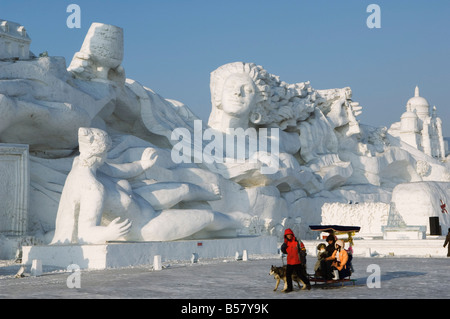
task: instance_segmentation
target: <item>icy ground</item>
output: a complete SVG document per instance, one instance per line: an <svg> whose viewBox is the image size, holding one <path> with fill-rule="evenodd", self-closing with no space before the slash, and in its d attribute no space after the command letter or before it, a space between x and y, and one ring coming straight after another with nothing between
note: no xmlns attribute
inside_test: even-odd
<svg viewBox="0 0 450 319"><path fill-rule="evenodd" d="M80 278L81 288L68 289L67 280L71 273L61 270L44 269L44 274L39 277L32 277L28 267L23 278L13 278L21 266L8 261L0 262L0 298L30 298L61 299L68 298L93 299L97 298L108 299L114 298L201 299L276 299L287 298L286 294L281 292L282 284L274 293L275 281L268 273L272 264L280 266L282 262L278 255L268 256L249 256L250 261L237 261L230 259L200 260L197 264L183 263L163 263L164 269L156 272L145 266L97 271L81 271ZM450 258L401 258L397 257L367 258L355 257L353 261L355 272L352 277L357 280L356 286L349 285L326 288L315 286L309 291L299 291L297 287L294 292L288 294L289 298L376 298L392 299L397 298L450 298ZM378 265L381 272L381 288L368 288L366 279L374 273L368 270L368 266L373 264ZM311 273L316 260L314 256L308 256L308 272Z"/></svg>

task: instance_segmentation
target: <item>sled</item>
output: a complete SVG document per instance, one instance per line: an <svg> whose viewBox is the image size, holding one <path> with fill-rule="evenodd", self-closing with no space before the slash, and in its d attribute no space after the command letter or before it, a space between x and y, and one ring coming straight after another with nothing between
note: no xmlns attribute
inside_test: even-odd
<svg viewBox="0 0 450 319"><path fill-rule="evenodd" d="M313 231L327 232L335 236L344 234L348 234L348 239L344 241L349 242L350 246L347 250L349 253L349 258L348 266L352 268L352 256L353 236L360 231L361 227L357 226L330 225L309 225L310 229ZM356 279L351 279L351 275L346 277L342 279L334 280L328 280L322 277L317 277L314 275L308 275L310 282L314 283L315 285L320 284L326 285L341 284L342 287L346 283L351 283L354 287L356 283Z"/></svg>
<svg viewBox="0 0 450 319"><path fill-rule="evenodd" d="M353 286L355 286L357 280L355 279L351 279L351 276L346 277L342 279L334 280L328 280L324 278L320 277L316 277L313 275L308 275L310 282L310 283L314 283L314 285L322 284L326 286L328 285L337 284L341 283L341 286L344 286L345 283L352 283Z"/></svg>

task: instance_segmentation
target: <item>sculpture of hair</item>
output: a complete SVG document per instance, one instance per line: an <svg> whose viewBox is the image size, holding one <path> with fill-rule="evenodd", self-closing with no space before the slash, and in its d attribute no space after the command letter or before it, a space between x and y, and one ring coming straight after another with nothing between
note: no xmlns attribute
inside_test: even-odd
<svg viewBox="0 0 450 319"><path fill-rule="evenodd" d="M267 72L264 68L253 63L233 62L222 66L211 73L210 83L212 110L210 121L210 126L214 127L214 119L221 118L217 116L222 108L221 103L224 84L228 77L234 74L247 74L253 81L257 89L256 92L257 96L256 105L250 116L250 121L257 126L274 127L278 127L284 130L290 127L296 127L298 122L307 119L314 110L316 98L316 93L310 86L310 82L304 82L293 84L289 84L280 80L279 76L273 75Z"/></svg>

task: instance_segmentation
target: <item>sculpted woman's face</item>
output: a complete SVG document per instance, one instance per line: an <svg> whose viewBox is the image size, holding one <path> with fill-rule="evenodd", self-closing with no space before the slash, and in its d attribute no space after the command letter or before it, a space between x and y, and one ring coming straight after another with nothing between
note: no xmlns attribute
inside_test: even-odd
<svg viewBox="0 0 450 319"><path fill-rule="evenodd" d="M229 76L225 82L222 94L222 107L223 111L229 115L236 117L248 116L253 107L255 103L256 87L251 78L246 74L234 74Z"/></svg>

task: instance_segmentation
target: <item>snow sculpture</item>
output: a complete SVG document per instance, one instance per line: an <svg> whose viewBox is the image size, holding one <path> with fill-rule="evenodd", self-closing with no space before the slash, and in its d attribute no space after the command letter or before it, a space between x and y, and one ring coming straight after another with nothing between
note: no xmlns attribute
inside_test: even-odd
<svg viewBox="0 0 450 319"><path fill-rule="evenodd" d="M311 87L309 82L291 84L281 81L279 77L269 73L260 66L250 63L236 62L223 65L211 73L211 80L210 87L211 91L212 109L209 120L209 126L224 132L229 128L241 127L245 129L250 126L274 126L286 131L294 131L297 127L298 123L308 119L317 107L325 114L329 114L328 120L333 123L333 128L340 127L350 123L352 128L350 135L358 132L358 123L355 117L362 113L359 103L351 101L351 88L328 90L315 90ZM237 107L241 103L247 107Z"/></svg>
<svg viewBox="0 0 450 319"><path fill-rule="evenodd" d="M5 20L0 19L0 59L14 59L25 60L30 58L30 49L31 40L24 26L17 23Z"/></svg>
<svg viewBox="0 0 450 319"><path fill-rule="evenodd" d="M228 128L241 128L245 130L249 127L251 123L256 124L262 120L262 115L257 112L256 107L262 100L264 96L261 88L257 89L256 83L249 75L257 76L259 70L254 64L238 63L233 63L223 66L211 74L211 96L213 107L209 122L210 127L214 128L222 132L226 132Z"/></svg>
<svg viewBox="0 0 450 319"><path fill-rule="evenodd" d="M405 224L415 226L422 225L427 227L427 232L430 233L429 217L439 217L441 227L443 232L450 227L450 218L449 214L443 213L440 206L441 202L450 203L450 183L434 182L418 182L416 183L410 183L400 184L395 187L392 194L392 202L395 206L397 212L402 218Z"/></svg>
<svg viewBox="0 0 450 319"><path fill-rule="evenodd" d="M19 61L15 63L0 62L0 77L1 81L0 90L0 141L4 143L28 144L31 153L44 157L53 158L59 158L71 154L78 144L77 137L78 128L82 126L90 126L92 121L97 115L113 98L112 96L98 99L82 91L71 82L71 75L67 72L64 58L56 57L46 57L27 61Z"/></svg>
<svg viewBox="0 0 450 319"><path fill-rule="evenodd" d="M405 121L404 131L428 128L429 144L423 143L435 158L399 138L400 124L387 128L377 128L359 123L357 119L363 108L353 100L351 88L316 90L307 82L289 84L254 63L235 62L223 65L211 73L211 113L208 127L183 103L167 99L132 79L125 79L125 73L121 65L123 57L123 32L121 28L93 23L79 52L74 57L67 70L64 58L42 57L13 63L0 60L0 143L29 144L30 156L30 203L27 223L30 233L48 242L96 242L104 240L166 240L236 234L236 228L245 227L240 232L282 235L284 226L294 227L302 238L309 238L308 225L322 223L322 206L331 203L358 202L376 216L382 216L381 209L367 203L390 204L399 191L398 186L439 182L444 194L449 192L444 186L450 181L448 165L435 153L441 148L438 119L419 122L419 111L412 112L418 122ZM226 137L230 129L255 130L259 139L263 129L278 129L279 135L270 137L279 147L279 169L270 175L259 170L266 164L261 156L255 163L206 162L200 155L209 144L206 132ZM67 197L79 190L75 185L83 182L83 174L102 191L91 193L100 196L105 209L94 209L81 227L72 217L75 207L68 204ZM175 145L182 142L194 151L186 162L175 162L171 155ZM178 128L195 137L198 133L200 143L192 145L192 140L173 140L172 135ZM406 215L420 215L420 211L410 212L399 204L399 216L407 221ZM368 218L360 218L370 232L380 226ZM81 164L95 148L92 166ZM434 202L432 193L421 186L422 196ZM343 221L344 214L332 218ZM106 135L112 140L109 150L107 140ZM100 230L95 235L86 229ZM71 226L64 229L63 219ZM189 227L180 226L183 219ZM401 193L408 194L405 186Z"/></svg>
<svg viewBox="0 0 450 319"><path fill-rule="evenodd" d="M325 188L330 189L342 184L352 173L350 165L341 161L337 153L338 141L333 129L337 127L348 127L346 134L350 136L359 132L359 124L356 120L355 116L359 115L361 108L358 103L350 101L351 93L350 87L340 90L329 90L317 91L312 88L308 82L293 84L287 84L254 63L233 62L220 67L211 74L211 91L212 109L208 123L211 127L225 133L230 129L254 127L275 127L280 129L279 143L282 163L288 163L287 172L295 178L297 171L303 171L303 175L296 178L300 181L307 179L311 182L299 187L310 193L316 193L323 189L311 174L311 169L297 164L299 160L291 159L293 155L300 154L303 163L314 164L314 169L324 180ZM294 189L298 188L290 182L289 189ZM330 118L326 117L323 112L330 114Z"/></svg>
<svg viewBox="0 0 450 319"><path fill-rule="evenodd" d="M123 83L125 80L125 72L121 65L124 53L123 44L123 30L115 26L97 23L93 23L90 28L86 36L80 52L76 53L68 70L72 72L81 78L90 80L94 79L118 81Z"/></svg>
<svg viewBox="0 0 450 319"><path fill-rule="evenodd" d="M112 144L105 131L93 128L79 128L80 157L75 158L73 167L67 178L62 194L56 221L56 230L51 244L64 244L71 243L94 244L117 240L128 240L161 241L181 239L197 234L202 230L205 234L226 229L235 229L240 227L239 219L205 209L167 209L156 212L151 204L157 204L161 207L173 206L177 203L175 199L181 200L217 200L218 194L176 183L172 186L165 184L156 188L151 183L149 188L135 193L127 179L131 180L138 175L142 174L155 163L157 157L153 149L145 149L140 161L118 165L105 163L107 152ZM114 172L116 179L97 172L106 164L105 172ZM145 184L140 188L146 188Z"/></svg>
<svg viewBox="0 0 450 319"><path fill-rule="evenodd" d="M327 203L322 206L322 225L332 225L336 224L340 225L357 226L361 227L360 232L356 235L361 237L372 236L382 236L382 226L386 226L388 220L390 204L382 203L373 203L367 202L365 203L354 203L350 204L338 203Z"/></svg>
<svg viewBox="0 0 450 319"><path fill-rule="evenodd" d="M401 121L393 124L388 132L393 135L400 138L401 140L419 150L423 151L426 155L434 157L438 159L444 159L447 151L442 132L442 120L436 115L436 106L433 107L431 115L430 114L430 106L427 100L419 95L419 87L416 87L415 92L415 96L409 99L406 106L406 111L401 117Z"/></svg>
<svg viewBox="0 0 450 319"><path fill-rule="evenodd" d="M28 145L0 144L0 177L2 181L0 188L0 235L24 236L27 232L27 216L29 201L29 183L30 175Z"/></svg>
<svg viewBox="0 0 450 319"><path fill-rule="evenodd" d="M242 132L237 134L245 135L248 129L274 127L271 123L275 118L282 121L282 115L275 115L271 113L277 112L269 101L271 87L268 85L277 85L269 79L274 76L267 73L263 68L252 63L235 62L223 66L211 73L211 97L213 106L209 121L210 127L226 135L234 134L232 132ZM289 190L300 188L305 190L309 193L315 193L322 189L320 183L309 168L300 166L298 162L292 155L299 151L300 143L297 134L277 130L276 143L278 147L274 150L274 136L269 149L270 155L275 155L279 165L276 171L261 175L258 171L261 164L255 166L228 164L229 160L224 161L228 177L244 186L274 185L280 188ZM257 139L262 137L256 133L254 137L249 135L249 139ZM258 152L253 155L259 156L263 150L258 148ZM287 128L285 122L277 124ZM260 146L259 142L253 144ZM295 123L296 119L290 119ZM250 148L247 143L246 148ZM247 157L251 159L251 154Z"/></svg>

